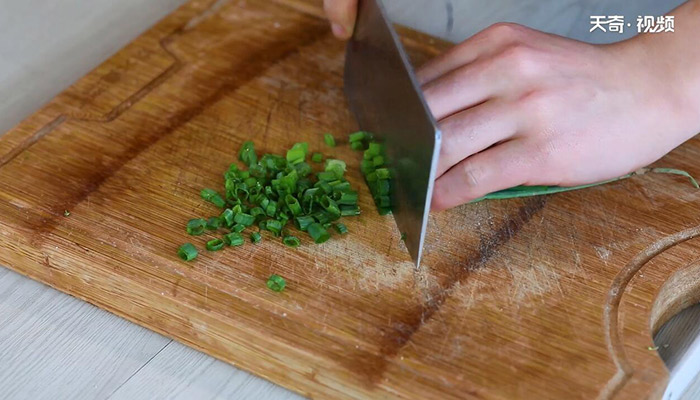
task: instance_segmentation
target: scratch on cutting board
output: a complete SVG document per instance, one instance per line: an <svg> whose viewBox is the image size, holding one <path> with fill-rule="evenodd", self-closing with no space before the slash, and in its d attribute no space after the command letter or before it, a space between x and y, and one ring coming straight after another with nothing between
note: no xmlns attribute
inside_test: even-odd
<svg viewBox="0 0 700 400"><path fill-rule="evenodd" d="M594 248L597 254L603 261L607 261L611 256L612 255L612 251L603 246L594 246Z"/></svg>
<svg viewBox="0 0 700 400"><path fill-rule="evenodd" d="M507 266L509 272L512 276L512 284L510 292L511 298L517 302L542 296L553 291L556 291L563 295L563 292L559 281L561 276L552 268L542 263L537 263L526 267L515 268Z"/></svg>

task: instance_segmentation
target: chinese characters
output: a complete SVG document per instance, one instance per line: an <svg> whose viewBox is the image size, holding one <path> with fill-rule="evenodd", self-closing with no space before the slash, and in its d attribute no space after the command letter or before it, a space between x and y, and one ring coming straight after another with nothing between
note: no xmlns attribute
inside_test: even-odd
<svg viewBox="0 0 700 400"><path fill-rule="evenodd" d="M671 32L675 32L675 23L674 16L637 16L637 33L650 33ZM589 32L593 32L597 30L604 32L624 33L625 27L631 27L631 23L625 23L624 16L618 15L612 15L610 16L591 16L590 21L591 27Z"/></svg>

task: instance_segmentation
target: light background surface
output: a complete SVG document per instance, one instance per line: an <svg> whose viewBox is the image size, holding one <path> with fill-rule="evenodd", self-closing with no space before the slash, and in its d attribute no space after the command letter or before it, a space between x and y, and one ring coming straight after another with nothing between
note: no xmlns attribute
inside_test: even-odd
<svg viewBox="0 0 700 400"><path fill-rule="evenodd" d="M0 267L0 397L18 399L213 399L217 398L294 399L300 397L286 390L67 295ZM5 132L185 1L183 0L0 0L0 132ZM537 29L595 43L611 42L630 37L636 30L635 23L637 15L658 15L673 9L682 0L384 0L393 21L457 42L496 22L518 22ZM622 15L633 25L622 35L611 33L589 33L591 15ZM700 397L697 378L694 394L687 394L688 399Z"/></svg>

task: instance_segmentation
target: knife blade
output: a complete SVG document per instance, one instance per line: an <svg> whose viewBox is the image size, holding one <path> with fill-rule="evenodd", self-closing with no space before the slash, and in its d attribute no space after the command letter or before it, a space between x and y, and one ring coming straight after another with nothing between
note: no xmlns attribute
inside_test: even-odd
<svg viewBox="0 0 700 400"><path fill-rule="evenodd" d="M387 157L390 161L393 175L391 185L392 213L416 267L420 264L441 140L441 133L423 97L407 55L389 19L380 0L359 0L358 15L354 35L347 44L344 75L345 94L361 130L370 132L385 142Z"/></svg>

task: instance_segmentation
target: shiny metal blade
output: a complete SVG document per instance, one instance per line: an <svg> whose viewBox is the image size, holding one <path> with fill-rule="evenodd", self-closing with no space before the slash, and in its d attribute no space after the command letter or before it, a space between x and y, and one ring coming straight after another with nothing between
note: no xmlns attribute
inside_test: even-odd
<svg viewBox="0 0 700 400"><path fill-rule="evenodd" d="M420 264L441 138L437 125L425 102L407 56L397 35L387 18L381 0L359 0L358 17L354 35L347 45L345 67L345 93L361 129L372 133L386 143L387 155L395 174L392 184L392 213L416 266Z"/></svg>

